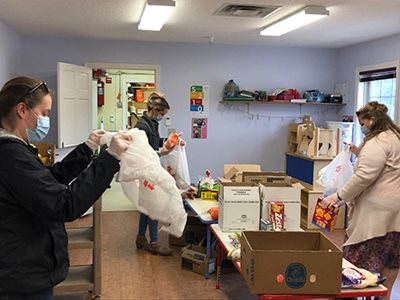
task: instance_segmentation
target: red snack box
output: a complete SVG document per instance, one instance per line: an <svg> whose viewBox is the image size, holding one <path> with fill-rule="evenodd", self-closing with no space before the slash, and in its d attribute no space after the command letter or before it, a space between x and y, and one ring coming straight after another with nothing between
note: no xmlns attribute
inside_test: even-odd
<svg viewBox="0 0 400 300"><path fill-rule="evenodd" d="M284 224L284 203L282 202L270 202L268 203L269 207L269 217L272 224L272 227L274 231L281 231L285 229Z"/></svg>
<svg viewBox="0 0 400 300"><path fill-rule="evenodd" d="M313 224L319 227L323 230L329 232L334 230L334 227L336 223L337 215L337 209L336 211L334 207L329 208L325 208L320 205L320 201L321 202L323 198L318 198L316 204L314 213L312 223Z"/></svg>

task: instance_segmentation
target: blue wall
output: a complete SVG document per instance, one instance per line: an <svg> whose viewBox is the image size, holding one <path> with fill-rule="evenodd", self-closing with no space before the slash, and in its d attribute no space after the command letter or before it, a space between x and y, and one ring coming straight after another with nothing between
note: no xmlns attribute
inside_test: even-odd
<svg viewBox="0 0 400 300"><path fill-rule="evenodd" d="M287 126L300 115L300 106L270 105L238 105L227 107L220 104L224 84L230 79L234 79L242 89L262 89L270 91L278 87L295 88L302 92L308 89L316 88L331 93L335 83L334 67L337 62L336 50L304 48L279 48L255 46L241 46L119 41L25 37L22 41L22 52L19 70L26 74L42 78L55 90L56 86L56 62L63 62L82 65L88 62L122 63L133 64L155 64L161 66L161 88L171 105L172 127L184 132L184 137L188 143L187 151L192 179L204 173L205 168L210 168L215 176L222 176L224 163L260 163L263 170L284 170L284 153L287 148ZM190 136L191 116L189 112L189 87L193 84L205 84L210 86L210 104L208 138L204 140L192 140ZM312 114L317 122L340 119L342 112L337 112L331 108L314 108L308 107L302 109L302 114ZM50 140L56 142L56 127L50 131ZM57 124L55 112L52 117L52 124ZM162 127L162 133L166 134L166 129Z"/></svg>

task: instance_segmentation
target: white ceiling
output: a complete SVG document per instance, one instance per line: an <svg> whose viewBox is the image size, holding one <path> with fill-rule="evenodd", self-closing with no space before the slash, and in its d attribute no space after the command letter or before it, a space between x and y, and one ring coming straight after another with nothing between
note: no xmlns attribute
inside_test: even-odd
<svg viewBox="0 0 400 300"><path fill-rule="evenodd" d="M160 32L138 31L137 26L146 0L0 0L0 21L22 35L70 37L119 40L164 41L173 42L208 43L210 36L214 37L214 44L266 45L273 46L298 46L338 48L395 34L400 33L400 0L211 0L176 0L176 8L167 23ZM263 37L259 35L260 28L307 5L325 5L330 12L329 17L280 37ZM263 5L278 5L283 7L273 14L263 19L217 16L212 14L224 3Z"/></svg>

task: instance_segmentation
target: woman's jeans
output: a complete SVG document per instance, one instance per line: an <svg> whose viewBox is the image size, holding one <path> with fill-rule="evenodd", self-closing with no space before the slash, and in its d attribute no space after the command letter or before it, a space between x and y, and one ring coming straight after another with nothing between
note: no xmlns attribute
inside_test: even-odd
<svg viewBox="0 0 400 300"><path fill-rule="evenodd" d="M144 237L145 237L146 233L147 226L148 224L150 237L150 242L157 242L158 240L158 222L157 220L153 220L147 216L142 213L140 214L139 225L139 230L138 235Z"/></svg>
<svg viewBox="0 0 400 300"><path fill-rule="evenodd" d="M12 293L2 292L4 291L0 290L0 300L52 300L54 299L53 294L53 288L45 288L47 289L40 290L33 293L23 293L25 292Z"/></svg>

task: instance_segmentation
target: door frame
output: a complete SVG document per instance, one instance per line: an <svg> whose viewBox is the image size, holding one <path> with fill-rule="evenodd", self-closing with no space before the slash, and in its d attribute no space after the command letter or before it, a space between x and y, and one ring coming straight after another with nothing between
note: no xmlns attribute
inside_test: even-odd
<svg viewBox="0 0 400 300"><path fill-rule="evenodd" d="M85 63L84 66L93 69L115 69L138 70L153 70L155 73L155 89L157 90L161 90L160 75L161 70L160 65L136 64L126 64L112 63L92 62L88 62L90 63ZM122 126L126 125L127 121L127 113L128 109L126 101L123 101L123 119ZM96 121L97 123L97 118Z"/></svg>

